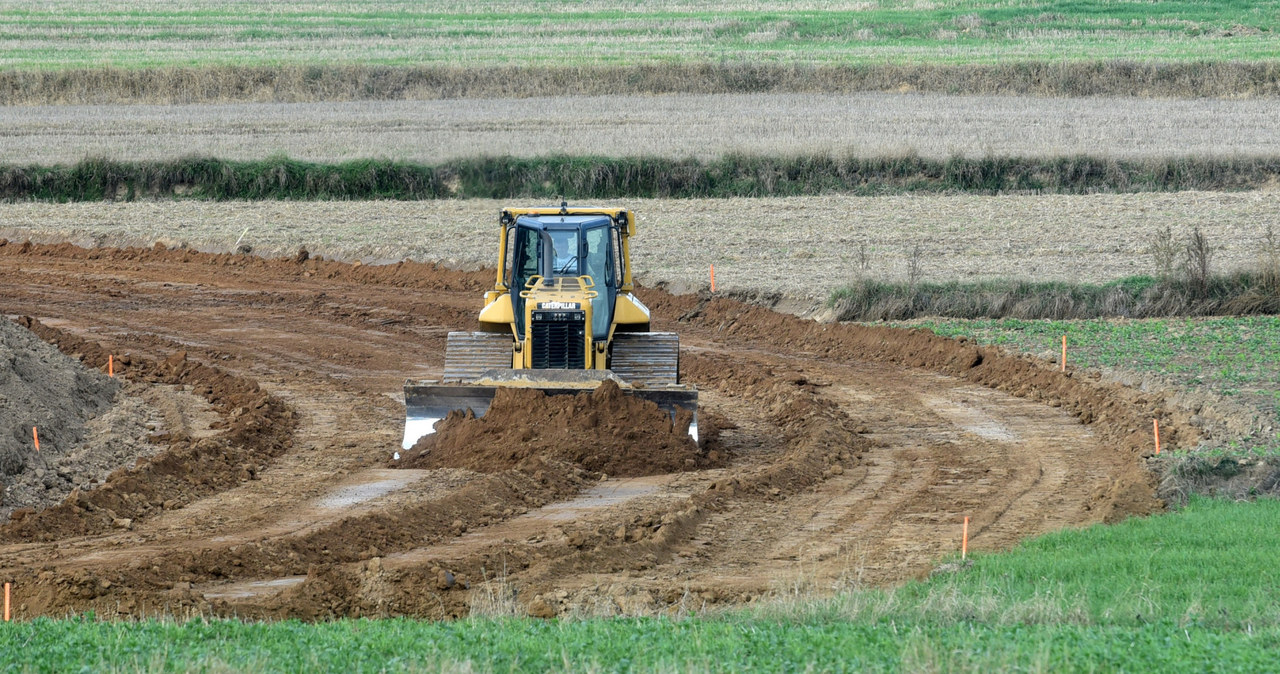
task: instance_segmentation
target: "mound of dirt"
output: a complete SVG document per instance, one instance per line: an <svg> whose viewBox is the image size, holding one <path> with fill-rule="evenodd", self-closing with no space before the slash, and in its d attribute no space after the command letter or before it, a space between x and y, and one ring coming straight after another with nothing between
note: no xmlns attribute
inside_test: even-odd
<svg viewBox="0 0 1280 674"><path fill-rule="evenodd" d="M719 453L704 453L686 432L691 417L686 413L677 414L674 423L669 414L654 403L625 394L614 381L605 380L596 390L572 395L548 395L533 389L499 388L486 415L478 419L469 412L452 412L438 424L436 432L423 438L394 465L402 467L423 468L464 468L481 472L494 472L514 468L533 458L571 462L591 471L622 477L634 477L705 468L722 459Z"/></svg>
<svg viewBox="0 0 1280 674"><path fill-rule="evenodd" d="M82 438L88 421L110 408L119 387L117 382L101 373L89 369L22 327L8 320L0 319L0 485L11 484L20 478L38 472L40 481L59 479L59 473L49 468ZM38 428L40 451L35 450L32 427ZM0 504L4 493L0 488Z"/></svg>
<svg viewBox="0 0 1280 674"><path fill-rule="evenodd" d="M296 422L293 411L282 402L261 389L256 382L189 359L183 350L162 361L152 361L125 353L116 358L116 366L124 368L129 381L190 387L193 393L204 398L221 419L210 426L223 432L207 437L193 437L183 432L163 433L149 439L169 443L150 459L113 470L104 482L88 491L75 488L64 502L34 513L21 509L12 513L10 522L0 526L0 541L50 540L73 535L86 535L110 530L126 519L132 523L252 479L267 463L290 447ZM28 317L21 317L17 323L62 352L77 356L90 367L105 367L109 354L102 346L48 326ZM98 450L110 452L109 442Z"/></svg>

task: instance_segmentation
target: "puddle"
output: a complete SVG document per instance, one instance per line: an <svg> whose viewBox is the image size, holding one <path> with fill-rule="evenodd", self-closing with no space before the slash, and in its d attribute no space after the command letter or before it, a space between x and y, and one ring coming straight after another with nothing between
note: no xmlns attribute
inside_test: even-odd
<svg viewBox="0 0 1280 674"><path fill-rule="evenodd" d="M559 521L574 519L590 510L614 505L655 492L672 480L670 475L660 475L647 477L613 480L608 480L588 490L573 500L549 505L535 512L542 519Z"/></svg>
<svg viewBox="0 0 1280 674"><path fill-rule="evenodd" d="M1002 423L982 410L963 402L930 397L921 399L930 409L960 428L985 439L1003 442L1016 442L1020 438Z"/></svg>
<svg viewBox="0 0 1280 674"><path fill-rule="evenodd" d="M385 495L403 488L423 477L427 471L392 469L376 469L363 472L359 475L377 478L373 481L342 486L317 501L315 507L323 509L344 509Z"/></svg>
<svg viewBox="0 0 1280 674"><path fill-rule="evenodd" d="M198 591L202 593L206 599L233 600L248 599L261 596L278 594L289 588L297 585L304 581L307 576L291 576L267 580L248 581L212 586Z"/></svg>

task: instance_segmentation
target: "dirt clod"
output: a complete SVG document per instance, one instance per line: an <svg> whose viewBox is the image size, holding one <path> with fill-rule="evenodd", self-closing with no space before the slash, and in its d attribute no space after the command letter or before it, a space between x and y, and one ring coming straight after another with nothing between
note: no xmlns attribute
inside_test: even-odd
<svg viewBox="0 0 1280 674"><path fill-rule="evenodd" d="M556 610L550 604L540 597L535 599L528 605L528 614L532 617L543 619L548 619L556 617Z"/></svg>

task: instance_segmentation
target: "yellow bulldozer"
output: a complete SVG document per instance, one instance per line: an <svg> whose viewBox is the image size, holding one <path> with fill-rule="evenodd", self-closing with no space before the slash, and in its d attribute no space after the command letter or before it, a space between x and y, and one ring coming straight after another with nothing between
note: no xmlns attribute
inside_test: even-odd
<svg viewBox="0 0 1280 674"><path fill-rule="evenodd" d="M495 288L485 293L477 331L448 333L443 377L439 380L405 382L406 423L402 447L409 449L452 410L469 410L482 417L499 387L535 388L550 394L569 394L593 389L606 379L612 379L627 393L655 402L675 419L678 408L691 412L690 435L697 441L697 390L679 382L679 341L677 333L650 332L650 310L634 295L629 243L636 232L635 214L623 208L570 207L563 201L559 207L504 209L499 214L500 238Z"/></svg>

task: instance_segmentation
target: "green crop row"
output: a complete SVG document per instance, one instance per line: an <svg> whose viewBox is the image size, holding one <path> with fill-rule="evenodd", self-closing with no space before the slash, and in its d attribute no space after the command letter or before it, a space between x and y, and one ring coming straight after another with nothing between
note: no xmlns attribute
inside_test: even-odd
<svg viewBox="0 0 1280 674"><path fill-rule="evenodd" d="M62 201L127 200L146 197L220 199L347 199L556 198L566 194L576 199L633 197L660 198L790 196L825 194L964 193L987 194L1018 192L1079 194L1105 192L1251 189L1273 182L1280 176L1279 158L1212 159L1191 157L1139 160L1119 160L1080 156L1052 158L985 157L936 160L913 156L866 158L817 155L784 157L730 155L711 160L646 157L483 157L426 165L386 160L362 160L331 164L303 162L280 157L256 161L235 161L195 157L166 161L119 161L89 158L74 165L0 165L0 199Z"/></svg>
<svg viewBox="0 0 1280 674"><path fill-rule="evenodd" d="M1111 2L1104 0L946 0L938 2L836 2L817 7L745 0L735 3L589 3L522 0L505 3L350 1L263 4L246 0L193 0L179 5L60 1L27 3L0 11L0 67L51 68L116 66L127 67L349 63L393 65L456 62L484 65L520 63L622 64L728 60L835 63L883 63L908 60L935 63L997 63L1012 60L1273 60L1278 52L1275 29L1280 4L1272 0L1253 2Z"/></svg>
<svg viewBox="0 0 1280 674"><path fill-rule="evenodd" d="M1270 670L1280 641L1280 571L1273 561L1280 555L1280 501L1237 503L1196 499L1181 512L1049 534L1002 553L974 553L965 564L954 558L930 579L887 590L851 589L829 600L779 598L750 609L679 619L651 618L528 620L475 618L451 622L423 622L406 619L255 623L226 620L111 622L88 617L0 624L0 671L340 671L345 672L488 671L1113 671L1214 672Z"/></svg>

